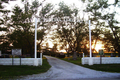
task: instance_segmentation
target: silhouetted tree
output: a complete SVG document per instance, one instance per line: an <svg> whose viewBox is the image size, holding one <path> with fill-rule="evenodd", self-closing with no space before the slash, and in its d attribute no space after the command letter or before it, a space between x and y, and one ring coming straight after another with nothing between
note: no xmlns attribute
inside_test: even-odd
<svg viewBox="0 0 120 80"><path fill-rule="evenodd" d="M119 8L120 5L119 4L120 1L118 0L114 0L114 3L109 4L108 1L109 0L96 0L98 1L92 0L88 0L89 2L89 3L85 11L86 11L87 13L88 11L91 16L91 20L93 20L95 24L95 21L97 21L102 24L104 24L100 27L104 27L110 29L110 35L113 37L108 36L104 35L106 36L104 38L109 40L105 40L109 43L111 42L111 43L115 50L116 51L119 53L119 58L120 56L120 37L119 39L120 31L119 22L116 18L116 16L118 16L116 9ZM115 9L114 10L110 12L109 10L111 6ZM95 25L97 25L96 23ZM104 29L103 31L105 31Z"/></svg>

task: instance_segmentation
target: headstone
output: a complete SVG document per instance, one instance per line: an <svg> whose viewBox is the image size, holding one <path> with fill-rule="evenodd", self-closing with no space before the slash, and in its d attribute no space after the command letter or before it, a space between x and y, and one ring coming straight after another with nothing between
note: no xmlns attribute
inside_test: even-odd
<svg viewBox="0 0 120 80"><path fill-rule="evenodd" d="M60 55L64 55L65 54L61 52Z"/></svg>
<svg viewBox="0 0 120 80"><path fill-rule="evenodd" d="M111 57L115 57L116 56L112 53L111 52Z"/></svg>
<svg viewBox="0 0 120 80"><path fill-rule="evenodd" d="M0 52L0 57L1 55L1 50Z"/></svg>
<svg viewBox="0 0 120 80"><path fill-rule="evenodd" d="M73 56L73 60L77 60L77 54L74 50Z"/></svg>

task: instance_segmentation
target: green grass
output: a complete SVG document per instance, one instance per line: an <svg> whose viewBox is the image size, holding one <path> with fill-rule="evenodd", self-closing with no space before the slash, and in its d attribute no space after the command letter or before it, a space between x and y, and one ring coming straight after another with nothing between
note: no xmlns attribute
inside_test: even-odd
<svg viewBox="0 0 120 80"><path fill-rule="evenodd" d="M81 58L77 58L77 60L73 60L72 58L67 59L69 58L61 58L61 59L75 64L80 65L81 63Z"/></svg>
<svg viewBox="0 0 120 80"><path fill-rule="evenodd" d="M0 65L0 79L6 79L15 78L15 77L29 75L41 73L45 72L51 67L47 61L47 59L45 58L43 58L43 65L41 66L29 66L25 65L17 66L13 65L15 66L10 65L12 66L8 65L10 66L6 66Z"/></svg>
<svg viewBox="0 0 120 80"><path fill-rule="evenodd" d="M100 71L111 72L115 72L120 73L120 64L95 64L91 66L87 65L82 65L85 67L96 70Z"/></svg>
<svg viewBox="0 0 120 80"><path fill-rule="evenodd" d="M75 64L88 68L100 71L111 72L115 72L120 73L120 64L95 64L90 66L86 64L84 65L81 64L81 58L77 58L77 60L73 60L71 57L69 61L68 58L64 58L62 59L61 57L61 59Z"/></svg>

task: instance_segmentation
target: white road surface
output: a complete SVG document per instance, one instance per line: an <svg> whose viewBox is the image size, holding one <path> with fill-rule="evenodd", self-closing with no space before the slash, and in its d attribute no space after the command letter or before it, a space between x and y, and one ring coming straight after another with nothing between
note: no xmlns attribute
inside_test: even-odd
<svg viewBox="0 0 120 80"><path fill-rule="evenodd" d="M38 74L30 75L22 77L21 80L108 80L106 79L111 80L120 80L120 73L112 73L99 71L93 70L79 66L65 61L52 57L48 56L44 56L48 59L49 64L52 66L46 73Z"/></svg>

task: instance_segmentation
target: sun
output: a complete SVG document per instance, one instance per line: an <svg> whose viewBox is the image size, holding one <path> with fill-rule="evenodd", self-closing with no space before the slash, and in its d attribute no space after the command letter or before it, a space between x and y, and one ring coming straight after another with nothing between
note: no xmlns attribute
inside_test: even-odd
<svg viewBox="0 0 120 80"><path fill-rule="evenodd" d="M101 44L96 44L96 47L95 48L97 52L101 49L103 49L103 45Z"/></svg>

